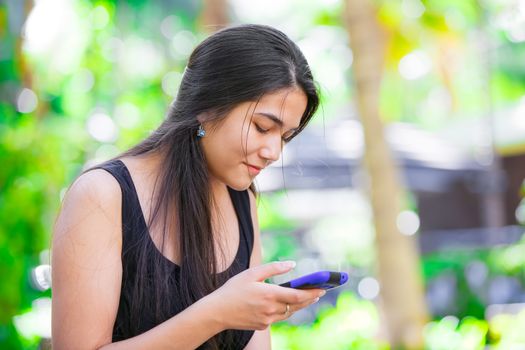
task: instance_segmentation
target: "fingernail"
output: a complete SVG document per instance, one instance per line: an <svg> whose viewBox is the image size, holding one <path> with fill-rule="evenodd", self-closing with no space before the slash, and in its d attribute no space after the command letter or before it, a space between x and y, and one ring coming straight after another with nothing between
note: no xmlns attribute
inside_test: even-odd
<svg viewBox="0 0 525 350"><path fill-rule="evenodd" d="M321 299L319 297L315 299L314 299L312 303L312 304L317 302Z"/></svg>
<svg viewBox="0 0 525 350"><path fill-rule="evenodd" d="M323 290L323 292L322 290L319 294L319 297L321 297L325 295L326 293L327 292Z"/></svg>
<svg viewBox="0 0 525 350"><path fill-rule="evenodd" d="M284 261L280 263L282 264L281 265L283 269L295 268L296 264L296 262L294 261Z"/></svg>

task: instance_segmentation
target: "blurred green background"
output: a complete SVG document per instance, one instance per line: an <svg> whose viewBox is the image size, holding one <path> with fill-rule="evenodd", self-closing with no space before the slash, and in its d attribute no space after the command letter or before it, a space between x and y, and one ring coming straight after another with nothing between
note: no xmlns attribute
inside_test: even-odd
<svg viewBox="0 0 525 350"><path fill-rule="evenodd" d="M323 106L306 132L285 149L283 159L256 182L261 192L259 207L265 260L296 259L298 264L295 275L322 269L348 270L351 279L346 286L328 293L321 302L272 327L273 349L512 349L525 347L525 230L525 0L395 0L249 1L140 0L112 1L64 0L1 0L0 11L0 349L49 349L51 289L49 253L53 224L65 190L82 169L126 150L158 126L175 95L189 53L200 40L224 25L239 23L265 23L283 30L302 47L321 89ZM394 173L374 177L369 154L376 140L389 147ZM395 221L381 225L380 202L397 201L386 188L400 192ZM382 128L370 128L366 101L376 105ZM367 99L365 79L382 82L376 96ZM422 283L423 305L401 296L418 295L417 284ZM367 32L359 42L359 28L371 24L380 30ZM380 57L380 68L365 65L369 57ZM384 266L412 267L392 275ZM395 234L384 236L387 225L395 226ZM399 180L383 188L382 180Z"/></svg>

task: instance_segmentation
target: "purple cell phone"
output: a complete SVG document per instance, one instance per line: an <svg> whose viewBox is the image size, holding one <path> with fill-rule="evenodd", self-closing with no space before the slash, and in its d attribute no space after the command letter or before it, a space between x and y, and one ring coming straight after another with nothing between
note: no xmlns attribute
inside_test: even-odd
<svg viewBox="0 0 525 350"><path fill-rule="evenodd" d="M331 289L340 286L344 284L348 281L348 274L344 272L323 271L319 271L314 273L303 276L292 280L285 283L280 284L280 286L293 288L298 289L313 289L317 288L324 289Z"/></svg>

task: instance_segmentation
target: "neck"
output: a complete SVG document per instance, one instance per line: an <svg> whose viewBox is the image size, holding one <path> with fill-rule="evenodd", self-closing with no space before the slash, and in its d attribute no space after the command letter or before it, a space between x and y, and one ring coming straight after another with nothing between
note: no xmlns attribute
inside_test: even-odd
<svg viewBox="0 0 525 350"><path fill-rule="evenodd" d="M229 196L228 192L227 187L224 183L210 174L209 177L209 181L211 194L215 201L219 202L227 196Z"/></svg>

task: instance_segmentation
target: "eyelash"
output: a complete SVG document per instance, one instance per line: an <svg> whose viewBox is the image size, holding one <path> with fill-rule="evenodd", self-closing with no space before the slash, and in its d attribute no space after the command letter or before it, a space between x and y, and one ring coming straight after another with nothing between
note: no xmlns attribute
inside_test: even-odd
<svg viewBox="0 0 525 350"><path fill-rule="evenodd" d="M264 129L259 126L260 125L255 124L256 130L261 133L264 134L268 132L270 130L268 129Z"/></svg>
<svg viewBox="0 0 525 350"><path fill-rule="evenodd" d="M254 124L257 131L261 133L261 134L265 134L270 130L268 129L264 129L259 126L260 125ZM287 143L290 141L291 137L292 136L287 136L289 137L284 137L282 138L282 142Z"/></svg>

